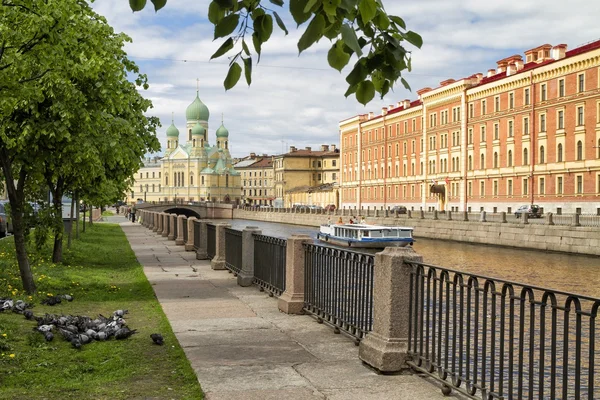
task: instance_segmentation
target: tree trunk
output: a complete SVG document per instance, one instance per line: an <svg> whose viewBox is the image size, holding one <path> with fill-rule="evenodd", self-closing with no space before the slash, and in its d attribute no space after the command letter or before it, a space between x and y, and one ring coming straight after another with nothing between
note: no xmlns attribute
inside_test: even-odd
<svg viewBox="0 0 600 400"><path fill-rule="evenodd" d="M89 220L90 228L93 224L93 207L90 203L89 208Z"/></svg>
<svg viewBox="0 0 600 400"><path fill-rule="evenodd" d="M58 183L56 189L53 194L53 204L55 211L55 215L56 219L55 228L54 243L52 259L53 263L58 263L62 262L62 249L64 228L64 224L62 216L62 196L63 194L62 189Z"/></svg>
<svg viewBox="0 0 600 400"><path fill-rule="evenodd" d="M75 209L75 200L74 195L71 199L71 204L70 221L68 231L68 242L67 246L70 250L71 247L72 235L72 229L74 221Z"/></svg>
<svg viewBox="0 0 600 400"><path fill-rule="evenodd" d="M87 205L84 205L83 220L83 228L82 230L84 234L86 231L86 215Z"/></svg>
<svg viewBox="0 0 600 400"><path fill-rule="evenodd" d="M76 200L76 215L75 222L76 226L75 233L76 236L75 237L78 241L79 237L79 225L80 213L79 200L78 196L79 195L75 196Z"/></svg>
<svg viewBox="0 0 600 400"><path fill-rule="evenodd" d="M34 294L36 290L35 282L32 273L29 262L25 244L25 230L23 214L24 206L24 187L27 176L25 171L21 170L19 174L19 181L15 184L15 180L13 177L11 162L5 151L0 151L0 162L5 180L5 187L10 201L14 240L17 260L24 290L29 294Z"/></svg>

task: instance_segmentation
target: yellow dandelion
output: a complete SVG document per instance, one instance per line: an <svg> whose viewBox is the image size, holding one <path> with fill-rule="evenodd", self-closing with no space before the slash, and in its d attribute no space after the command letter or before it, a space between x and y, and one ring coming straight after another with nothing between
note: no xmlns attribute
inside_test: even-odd
<svg viewBox="0 0 600 400"><path fill-rule="evenodd" d="M15 356L15 354L10 354L9 356L10 358L14 358Z"/></svg>
<svg viewBox="0 0 600 400"><path fill-rule="evenodd" d="M4 333L1 335L6 338L8 336L6 335L8 334Z"/></svg>

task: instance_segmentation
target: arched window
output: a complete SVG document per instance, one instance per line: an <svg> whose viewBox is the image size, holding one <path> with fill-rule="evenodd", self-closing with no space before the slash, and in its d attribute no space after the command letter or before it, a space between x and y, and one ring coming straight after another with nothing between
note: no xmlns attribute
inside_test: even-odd
<svg viewBox="0 0 600 400"><path fill-rule="evenodd" d="M193 147L196 147L196 139L194 139L192 140L193 144Z"/></svg>
<svg viewBox="0 0 600 400"><path fill-rule="evenodd" d="M178 177L177 173L174 173L173 176L173 186L178 186Z"/></svg>
<svg viewBox="0 0 600 400"><path fill-rule="evenodd" d="M192 135L192 131L193 130L189 129L189 133L188 140L191 140Z"/></svg>
<svg viewBox="0 0 600 400"><path fill-rule="evenodd" d="M152 192L155 192L155 184L153 184L152 187Z"/></svg>
<svg viewBox="0 0 600 400"><path fill-rule="evenodd" d="M496 152L494 152L493 160L494 168L498 168L498 153Z"/></svg>
<svg viewBox="0 0 600 400"><path fill-rule="evenodd" d="M480 169L485 169L485 158L484 154L481 154L480 159Z"/></svg>
<svg viewBox="0 0 600 400"><path fill-rule="evenodd" d="M168 180L168 175L165 175L165 185L168 186L169 185Z"/></svg>
<svg viewBox="0 0 600 400"><path fill-rule="evenodd" d="M190 186L193 186L194 182L193 181L193 176L194 175L190 174Z"/></svg>
<svg viewBox="0 0 600 400"><path fill-rule="evenodd" d="M577 160L582 160L583 158L583 150L582 141L578 141L577 144Z"/></svg>
<svg viewBox="0 0 600 400"><path fill-rule="evenodd" d="M184 180L185 175L184 172L181 172L181 178L180 182L181 182L180 186L185 186L185 178Z"/></svg>
<svg viewBox="0 0 600 400"><path fill-rule="evenodd" d="M528 165L528 150L526 147L523 151L523 165Z"/></svg>
<svg viewBox="0 0 600 400"><path fill-rule="evenodd" d="M149 190L149 186L147 183L145 186L145 191L148 192Z"/></svg>
<svg viewBox="0 0 600 400"><path fill-rule="evenodd" d="M544 146L540 146L540 152L539 156L540 164L546 163L545 162L545 150Z"/></svg>
<svg viewBox="0 0 600 400"><path fill-rule="evenodd" d="M205 182L205 178L203 175L201 178L201 185L204 186Z"/></svg>
<svg viewBox="0 0 600 400"><path fill-rule="evenodd" d="M512 150L509 150L508 153L508 166L511 167L512 167L513 163L513 159Z"/></svg>
<svg viewBox="0 0 600 400"><path fill-rule="evenodd" d="M228 141L225 141L225 149L228 149Z"/></svg>
<svg viewBox="0 0 600 400"><path fill-rule="evenodd" d="M170 141L167 141L167 149L171 148L170 147Z"/></svg>
<svg viewBox="0 0 600 400"><path fill-rule="evenodd" d="M562 162L563 160L563 146L562 144L558 144L557 153L557 162Z"/></svg>
<svg viewBox="0 0 600 400"><path fill-rule="evenodd" d="M473 169L472 158L471 154L470 156L469 154L468 161L468 169L471 170Z"/></svg>
<svg viewBox="0 0 600 400"><path fill-rule="evenodd" d="M158 189L159 193L161 190L161 186L162 185L158 184Z"/></svg>
<svg viewBox="0 0 600 400"><path fill-rule="evenodd" d="M229 185L229 177L227 173L226 175L225 186L228 187Z"/></svg>

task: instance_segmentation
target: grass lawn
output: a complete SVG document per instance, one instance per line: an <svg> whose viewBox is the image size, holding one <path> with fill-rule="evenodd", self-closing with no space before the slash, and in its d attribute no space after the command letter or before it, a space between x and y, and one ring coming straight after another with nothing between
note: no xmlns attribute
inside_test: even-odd
<svg viewBox="0 0 600 400"><path fill-rule="evenodd" d="M104 216L112 216L116 214L114 212L109 210L104 210L106 211L103 211L101 215Z"/></svg>
<svg viewBox="0 0 600 400"><path fill-rule="evenodd" d="M36 323L25 319L22 315L11 312L0 313L0 399L202 399L202 393L196 376L177 341L146 277L120 227L112 224L96 224L88 227L73 244L70 250L65 249L63 265L49 262L51 251L50 246L37 254L31 254L30 259L39 293L30 298L22 292L12 237L0 241L0 297L10 297L34 303L33 313L40 316L45 313L96 316L100 314L108 316L118 309L129 309L125 318L130 329L137 329L138 333L125 340L96 342L85 345L79 350L75 349L56 332L53 342L46 342L41 334L32 330ZM72 294L75 300L53 306L41 305L40 301L48 295ZM154 345L148 335L159 332L165 339L165 346Z"/></svg>

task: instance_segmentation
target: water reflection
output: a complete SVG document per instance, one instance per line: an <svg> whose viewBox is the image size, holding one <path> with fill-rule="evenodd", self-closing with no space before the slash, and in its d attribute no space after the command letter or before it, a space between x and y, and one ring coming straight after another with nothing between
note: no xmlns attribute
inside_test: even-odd
<svg viewBox="0 0 600 400"><path fill-rule="evenodd" d="M566 291L600 298L600 258L593 256L584 256L529 250L514 249L476 244L471 244L418 238L413 248L424 257L424 261L428 263L467 272L539 286L550 289ZM258 226L262 231L266 235L286 238L292 234L306 234L316 239L317 228L304 226L283 224L259 221L235 219L229 221L234 229L242 229L247 226Z"/></svg>

